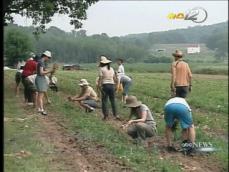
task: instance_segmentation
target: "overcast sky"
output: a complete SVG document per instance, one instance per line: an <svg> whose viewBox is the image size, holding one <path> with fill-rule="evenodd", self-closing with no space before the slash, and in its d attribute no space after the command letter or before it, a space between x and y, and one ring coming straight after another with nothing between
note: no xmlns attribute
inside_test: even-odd
<svg viewBox="0 0 229 172"><path fill-rule="evenodd" d="M123 36L129 34L137 33L141 33L157 31L162 31L174 29L179 28L186 28L190 26L207 25L228 21L228 1L100 1L90 7L87 11L87 15L88 19L85 21L84 20L82 29L87 30L87 35L106 33L110 36ZM207 11L208 15L207 19L205 22L198 24L193 22L189 20L170 20L166 17L170 12L175 13L186 12L195 7L203 7ZM69 20L67 16L60 15L56 14L51 23L46 26L55 26L65 31L69 32L75 28L69 24ZM14 19L17 24L25 26L31 26L31 20L17 16L15 16Z"/></svg>

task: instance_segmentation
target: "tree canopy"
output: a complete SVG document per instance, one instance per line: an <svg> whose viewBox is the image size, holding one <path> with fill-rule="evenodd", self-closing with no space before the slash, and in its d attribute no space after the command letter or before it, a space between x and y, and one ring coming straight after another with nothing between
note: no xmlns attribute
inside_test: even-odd
<svg viewBox="0 0 229 172"><path fill-rule="evenodd" d="M18 14L22 16L25 16L29 18L32 18L33 22L33 26L34 25L38 26L35 31L34 34L42 32L46 31L45 30L45 24L51 22L51 17L53 17L55 13L63 14L67 14L71 19L69 23L75 26L75 28L81 28L82 24L81 21L86 19L87 18L86 14L86 10L87 10L89 6L98 1L99 0L4 0L4 6L3 10L4 16L4 23L7 24L7 22L13 22L13 19L12 14Z"/></svg>
<svg viewBox="0 0 229 172"><path fill-rule="evenodd" d="M11 29L6 33L5 37L4 46L4 55L6 56L7 62L10 65L14 65L17 61L22 60L26 60L29 56L29 55L34 49L33 43L32 40L29 35L26 34L19 30L15 29Z"/></svg>

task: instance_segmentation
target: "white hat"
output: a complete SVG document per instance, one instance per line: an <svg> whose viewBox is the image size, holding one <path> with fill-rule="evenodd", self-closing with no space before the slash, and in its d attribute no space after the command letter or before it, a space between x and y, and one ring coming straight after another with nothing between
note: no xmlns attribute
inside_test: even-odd
<svg viewBox="0 0 229 172"><path fill-rule="evenodd" d="M50 58L52 57L51 54L51 52L46 50L43 54L44 55Z"/></svg>
<svg viewBox="0 0 229 172"><path fill-rule="evenodd" d="M81 79L79 85L82 86L89 85L89 84L86 79Z"/></svg>
<svg viewBox="0 0 229 172"><path fill-rule="evenodd" d="M111 63L113 61L108 60L105 56L101 56L100 61L100 63L107 64L107 63Z"/></svg>

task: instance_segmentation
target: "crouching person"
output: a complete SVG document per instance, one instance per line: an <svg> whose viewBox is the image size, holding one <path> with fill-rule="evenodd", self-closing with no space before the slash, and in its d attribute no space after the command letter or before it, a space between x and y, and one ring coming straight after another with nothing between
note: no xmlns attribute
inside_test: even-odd
<svg viewBox="0 0 229 172"><path fill-rule="evenodd" d="M81 91L80 94L73 97L71 97L67 98L71 101L77 101L79 103L80 107L86 110L86 112L91 112L95 110L98 106L97 105L98 98L96 92L94 90L89 84L86 79L81 79L79 85L81 87Z"/></svg>
<svg viewBox="0 0 229 172"><path fill-rule="evenodd" d="M182 129L182 133L183 143L190 143L194 144L195 140L195 130L193 122L192 117L191 109L185 99L180 97L176 97L169 99L165 105L164 109L165 113L164 120L165 118L166 125L165 134L168 146L167 148L169 152L174 151L176 151L171 142L172 132L172 128L176 128L174 126L174 124L177 119L180 123ZM191 153L192 151L193 150L188 151Z"/></svg>
<svg viewBox="0 0 229 172"><path fill-rule="evenodd" d="M130 108L130 115L129 120L126 125L127 129L127 133L133 138L135 143L139 143L139 142L144 144L147 142L145 142L147 138L152 137L156 134L156 123L149 108L144 104L141 103L143 102L138 101L136 97L134 96L128 96L126 100L126 106ZM133 115L136 119L132 119Z"/></svg>

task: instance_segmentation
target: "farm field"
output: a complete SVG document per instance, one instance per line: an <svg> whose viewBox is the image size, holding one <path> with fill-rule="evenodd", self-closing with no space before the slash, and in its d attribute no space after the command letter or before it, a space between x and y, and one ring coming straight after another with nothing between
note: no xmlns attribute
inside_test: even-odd
<svg viewBox="0 0 229 172"><path fill-rule="evenodd" d="M79 90L78 81L82 78L86 78L94 88L97 75L96 67L85 66L91 70L75 71L57 71L56 75L58 79L59 92L56 93L49 90L49 94L52 104L47 105L47 111L51 113L46 117L39 116L34 109L23 106L23 95L15 99L13 92L14 86L14 77L15 71L5 71L4 76L4 105L5 109L4 116L5 121L4 130L5 134L4 143L4 154L9 155L25 149L32 154L25 157L5 156L5 171L74 171L78 172L89 171L112 171L116 172L123 171L151 172L156 171L166 171L170 172L187 171L195 171L199 172L212 171L217 172L228 171L228 79L227 75L213 75L193 74L193 88L187 99L193 111L193 117L197 135L196 142L211 142L213 146L220 150L216 152L208 155L198 155L191 157L187 157L179 153L166 153L165 148L164 129L165 123L161 116L165 102L170 98L170 75L167 73L150 73L154 66L148 66L145 67L137 66L138 71L134 73L135 64L126 66L127 74L131 75L133 79L133 84L130 90L130 94L135 96L152 110L158 127L158 135L154 138L153 147L148 150L140 146L133 145L126 132L120 128L124 121L118 122L113 120L111 116L109 121L105 122L101 120L101 113L99 109L94 113L86 113L73 103L66 100L68 96L76 94ZM128 108L124 108L120 101L120 95L117 95L117 101L118 111L123 120L127 120L129 113ZM175 135L174 141L178 146L180 143L180 131L178 130ZM17 122L16 118L31 118L32 119L27 121ZM224 65L222 70L226 70Z"/></svg>
<svg viewBox="0 0 229 172"><path fill-rule="evenodd" d="M223 75L227 75L228 73L228 63L224 62L216 63L208 61L208 62L203 63L195 62L189 62L190 67L192 71L192 73L201 74L210 74ZM125 65L125 70L130 73L136 72L137 73L169 73L170 71L170 63L128 63L126 64ZM92 69L96 70L96 66L98 66L94 63L88 64L82 64L82 68L89 69L91 70ZM115 63L113 67L117 67Z"/></svg>

